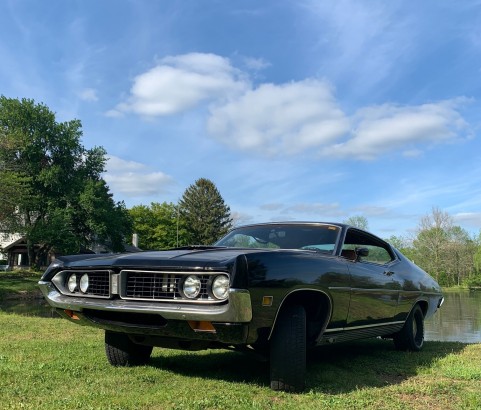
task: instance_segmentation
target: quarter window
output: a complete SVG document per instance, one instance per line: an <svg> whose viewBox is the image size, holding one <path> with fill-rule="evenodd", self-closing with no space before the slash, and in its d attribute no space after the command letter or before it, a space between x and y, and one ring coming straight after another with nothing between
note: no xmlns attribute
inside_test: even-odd
<svg viewBox="0 0 481 410"><path fill-rule="evenodd" d="M366 256L359 257L359 261L379 264L383 265L388 263L395 259L395 257L389 245L380 239L359 230L352 228L348 230L342 249L342 254L349 254L348 250L352 251L358 248L365 248L369 250L369 254Z"/></svg>

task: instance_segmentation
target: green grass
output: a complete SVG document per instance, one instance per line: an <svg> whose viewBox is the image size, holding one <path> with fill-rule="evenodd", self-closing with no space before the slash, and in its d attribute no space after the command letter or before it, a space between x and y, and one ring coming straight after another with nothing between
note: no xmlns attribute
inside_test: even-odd
<svg viewBox="0 0 481 410"><path fill-rule="evenodd" d="M481 344L469 345L457 343L427 342L423 351L419 353L395 352L391 342L377 339L326 347L318 350L308 358L307 391L302 394L275 393L269 389L268 364L259 362L254 357L223 350L189 352L155 348L149 366L129 368L115 368L108 365L104 353L102 331L76 325L64 320L28 317L0 312L0 409L245 409L321 409L481 409Z"/></svg>

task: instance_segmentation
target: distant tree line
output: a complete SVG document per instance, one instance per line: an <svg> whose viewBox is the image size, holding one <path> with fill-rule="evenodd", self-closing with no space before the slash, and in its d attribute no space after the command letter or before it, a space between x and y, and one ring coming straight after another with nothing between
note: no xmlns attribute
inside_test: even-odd
<svg viewBox="0 0 481 410"><path fill-rule="evenodd" d="M477 237L471 236L466 230L454 224L453 218L447 213L435 207L431 213L421 218L416 233L411 237L393 236L388 240L406 256L436 279L442 286L457 286L461 285L476 286L481 286L481 234Z"/></svg>

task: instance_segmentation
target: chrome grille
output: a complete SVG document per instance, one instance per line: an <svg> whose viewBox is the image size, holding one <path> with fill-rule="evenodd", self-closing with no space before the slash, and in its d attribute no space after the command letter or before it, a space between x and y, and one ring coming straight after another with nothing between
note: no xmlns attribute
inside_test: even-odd
<svg viewBox="0 0 481 410"><path fill-rule="evenodd" d="M89 286L87 292L88 295L91 295L107 297L109 296L110 284L110 275L108 271L102 271L98 272L88 272L89 282ZM78 273L79 277L83 274L82 273Z"/></svg>
<svg viewBox="0 0 481 410"><path fill-rule="evenodd" d="M121 297L125 299L172 301L177 300L190 301L181 295L179 288L186 277L190 275L195 275L201 280L201 290L199 296L195 298L195 301L213 301L212 297L210 297L207 284L212 277L220 273L211 274L200 274L196 272L160 272L138 271L129 271L125 270L121 272L121 280L122 286Z"/></svg>
<svg viewBox="0 0 481 410"><path fill-rule="evenodd" d="M64 270L56 274L52 279L52 281L60 292L65 295L72 296L76 296L100 298L110 298L111 294L110 283L110 276L113 271L105 270ZM87 274L89 279L88 287L86 293L80 292L80 280L84 274ZM76 286L74 290L70 292L68 285L69 280L74 274L76 278Z"/></svg>

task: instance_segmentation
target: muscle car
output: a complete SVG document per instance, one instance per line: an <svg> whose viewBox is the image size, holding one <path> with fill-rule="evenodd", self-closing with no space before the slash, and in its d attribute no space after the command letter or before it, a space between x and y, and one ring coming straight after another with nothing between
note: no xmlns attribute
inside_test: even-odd
<svg viewBox="0 0 481 410"><path fill-rule="evenodd" d="M212 246L191 246L162 251L101 255L80 255L59 257L47 269L38 283L47 301L65 318L76 323L105 329L105 349L108 362L116 367L147 364L154 346L193 350L215 348L228 348L255 352L266 356L270 363L270 385L273 390L300 391L305 387L306 350L318 346L369 337L392 338L396 349L419 351L424 344L424 320L434 314L443 302L442 292L435 280L405 257L387 242L365 231L341 223L310 223L290 222L248 225L234 229Z"/></svg>

